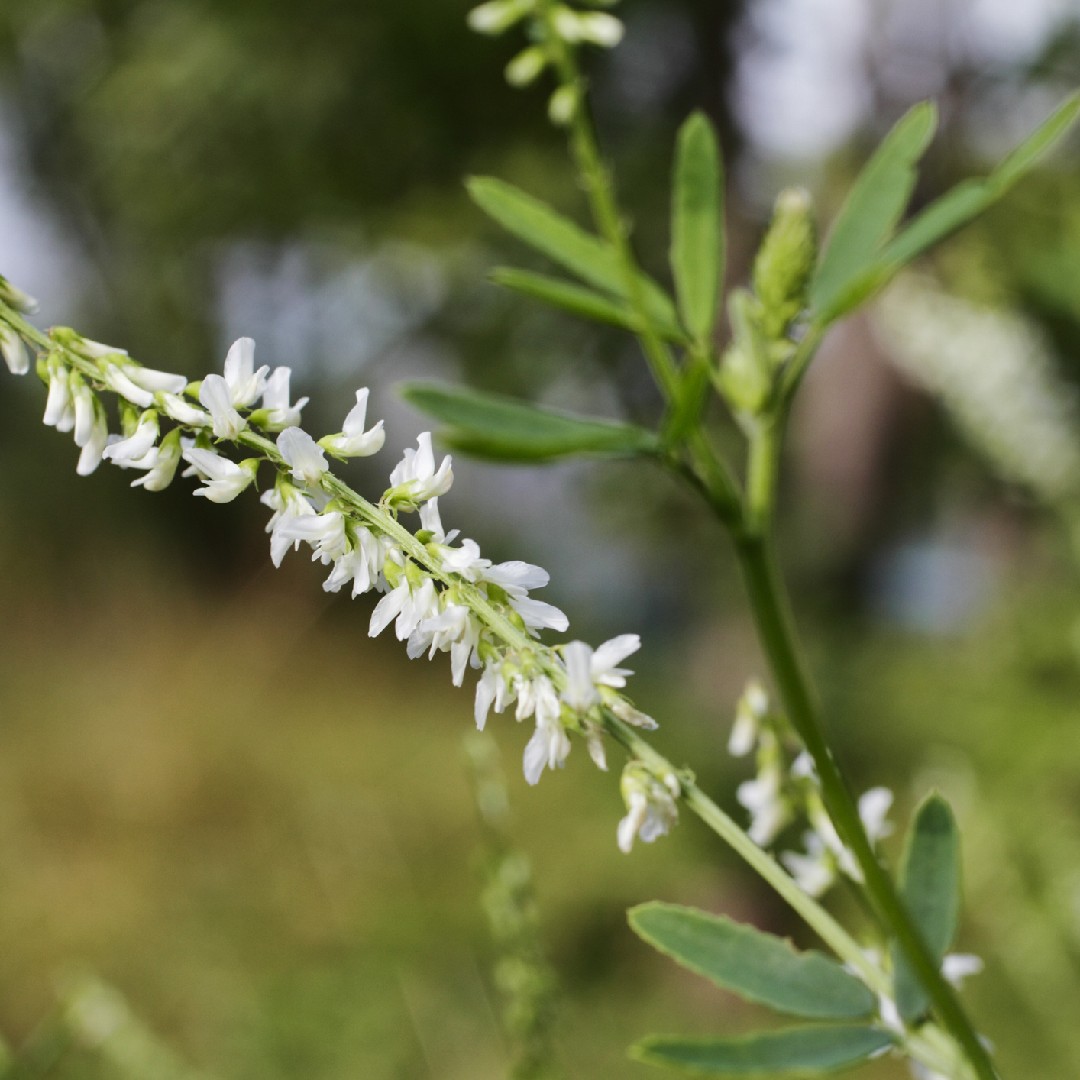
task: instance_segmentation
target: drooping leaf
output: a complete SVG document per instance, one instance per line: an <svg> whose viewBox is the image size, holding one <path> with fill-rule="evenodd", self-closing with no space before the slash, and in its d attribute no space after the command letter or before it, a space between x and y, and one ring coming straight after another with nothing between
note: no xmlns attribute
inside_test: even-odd
<svg viewBox="0 0 1080 1080"><path fill-rule="evenodd" d="M950 807L943 797L934 793L926 799L916 811L907 840L900 873L901 893L915 924L935 959L940 963L955 936L960 910L960 846L958 829ZM895 991L898 1009L905 1020L912 1020L927 1008L927 998L918 980L901 951L894 948Z"/></svg>
<svg viewBox="0 0 1080 1080"><path fill-rule="evenodd" d="M773 1031L740 1038L686 1038L671 1036L651 1036L632 1047L631 1055L647 1063L673 1066L706 1075L738 1077L764 1077L820 1075L856 1064L893 1045L894 1037L883 1029L862 1025L828 1025L824 1024Z"/></svg>
<svg viewBox="0 0 1080 1080"><path fill-rule="evenodd" d="M537 462L577 455L623 456L657 452L660 442L652 432L630 424L578 416L497 395L430 383L413 383L404 385L403 396L417 408L447 425L440 437L452 447L477 456L504 461Z"/></svg>
<svg viewBox="0 0 1080 1080"><path fill-rule="evenodd" d="M629 910L630 925L647 943L696 973L750 1001L767 1005L779 1011L804 1018L846 1020L866 1018L875 1011L876 1001L869 988L835 962L815 951L798 952L785 940L723 917L690 908L652 901Z"/></svg>
<svg viewBox="0 0 1080 1080"><path fill-rule="evenodd" d="M937 114L933 103L923 102L910 109L891 130L858 176L834 223L814 276L811 292L812 305L817 310L828 310L852 282L861 276L874 259L882 245L891 238L913 191L917 176L915 166L927 148L936 128Z"/></svg>
<svg viewBox="0 0 1080 1080"><path fill-rule="evenodd" d="M683 125L678 135L672 197L672 232L671 261L680 313L687 329L697 342L707 343L716 321L724 262L724 244L722 166L717 138L709 120L702 113L694 113Z"/></svg>
<svg viewBox="0 0 1080 1080"><path fill-rule="evenodd" d="M476 204L514 236L547 256L586 282L625 300L629 299L625 274L616 250L605 241L588 233L541 201L510 184L494 178L476 177L468 181L468 191ZM677 315L669 298L655 282L640 272L634 272L647 314L659 323L677 323Z"/></svg>
<svg viewBox="0 0 1080 1080"><path fill-rule="evenodd" d="M546 275L512 268L498 268L489 275L494 283L582 317L622 328L634 333L641 329L632 312L621 302L582 286ZM686 333L675 323L660 323L654 319L652 324L664 339L675 342L686 342Z"/></svg>
<svg viewBox="0 0 1080 1080"><path fill-rule="evenodd" d="M1080 92L1071 96L1023 142L1019 145L985 178L964 181L931 204L913 218L909 225L883 247L869 266L861 273L847 280L826 303L820 303L815 310L815 319L819 325L826 325L865 301L891 280L897 273L921 254L989 209L1032 169L1066 134L1080 115Z"/></svg>

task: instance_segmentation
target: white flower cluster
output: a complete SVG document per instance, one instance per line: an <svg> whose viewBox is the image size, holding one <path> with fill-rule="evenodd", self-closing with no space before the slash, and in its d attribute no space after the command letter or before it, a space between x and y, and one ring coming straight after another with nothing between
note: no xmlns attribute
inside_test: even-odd
<svg viewBox="0 0 1080 1080"><path fill-rule="evenodd" d="M624 26L620 20L607 12L594 10L577 10L557 0L488 0L468 13L469 26L477 32L492 35L501 34L521 22L526 22L532 43L509 62L505 72L507 80L514 87L524 87L532 84L549 68L557 71L561 68L560 59L567 50L586 44L607 48L615 47L623 38ZM582 104L582 90L576 82L560 86L552 95L549 102L549 115L554 124L565 125L572 121ZM594 0L594 6L607 6L617 0Z"/></svg>
<svg viewBox="0 0 1080 1080"><path fill-rule="evenodd" d="M550 580L543 568L519 561L496 563L482 556L476 543L442 527L438 501L454 481L450 456L437 463L429 433L423 433L390 473L389 484L376 506L350 490L328 468L327 455L342 459L375 454L384 443L383 421L367 424L368 389L360 389L340 431L317 441L299 426L304 399L290 403L289 368L255 368L253 340L243 337L230 348L222 374L209 374L200 383L138 365L127 354L60 327L32 345L42 350L36 367L48 390L44 422L72 435L81 452L76 471L86 476L103 461L140 472L133 484L157 492L170 485L182 461L199 484L194 493L219 504L233 500L255 480L260 464L272 466L276 478L260 499L273 512L268 527L272 562L279 567L287 552L308 545L313 559L328 568L324 590L381 594L370 619L369 634L374 637L392 625L411 658L449 652L453 684L461 686L468 668L478 670L474 720L483 729L489 714L513 707L516 720L533 720L535 729L524 752L524 774L534 785L545 769L563 765L570 751L570 732L585 736L594 762L605 768L602 726L605 712L632 726L656 726L620 693L630 672L619 665L641 645L637 635L621 635L595 649L578 640L555 648L537 640L542 630L566 631L569 622L561 610L530 595ZM24 337L0 309L0 340L9 370L22 374L29 369ZM30 302L0 278L0 303L26 310ZM102 392L116 393L120 432L111 431ZM418 512L420 528L414 534L398 523L400 513ZM632 829L648 840L663 830L642 818ZM222 452L225 443L251 452L238 461ZM673 809L655 812L669 823Z"/></svg>
<svg viewBox="0 0 1080 1080"><path fill-rule="evenodd" d="M780 718L771 713L767 694L757 681L750 681L739 703L729 742L729 753L739 758L755 751L757 770L756 777L739 785L735 798L749 811L752 820L747 834L762 848L772 843L785 827L801 816L807 820L811 828L803 833L804 852L783 852L779 858L805 892L818 897L832 885L841 871L860 883L863 877L853 854L841 840L825 808L814 765L805 750L788 763L783 742ZM892 833L892 826L886 819L894 797L885 787L874 787L859 798L859 815L872 844Z"/></svg>

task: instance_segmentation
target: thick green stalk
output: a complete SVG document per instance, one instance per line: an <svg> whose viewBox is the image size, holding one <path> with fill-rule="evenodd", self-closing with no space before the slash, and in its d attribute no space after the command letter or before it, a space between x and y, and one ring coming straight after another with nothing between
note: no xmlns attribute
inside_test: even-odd
<svg viewBox="0 0 1080 1080"><path fill-rule="evenodd" d="M736 549L757 630L789 719L814 762L819 777L825 806L843 842L850 848L862 872L866 890L879 919L896 940L914 968L931 1001L938 1018L963 1049L980 1080L996 1080L997 1073L970 1020L915 927L891 877L875 853L859 817L857 805L826 740L810 681L797 644L797 634L773 551L771 520L775 499L780 433L776 422L764 420L752 438L746 527L735 535Z"/></svg>

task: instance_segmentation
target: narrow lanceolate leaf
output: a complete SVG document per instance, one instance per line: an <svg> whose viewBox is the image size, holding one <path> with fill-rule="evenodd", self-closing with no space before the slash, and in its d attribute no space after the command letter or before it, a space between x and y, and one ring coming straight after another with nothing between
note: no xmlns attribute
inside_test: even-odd
<svg viewBox="0 0 1080 1080"><path fill-rule="evenodd" d="M857 178L836 219L815 273L811 289L811 300L815 311L828 310L851 283L862 275L874 260L883 244L890 240L911 196L916 180L916 165L932 139L937 123L936 109L931 103L925 102L914 107L893 127Z"/></svg>
<svg viewBox="0 0 1080 1080"><path fill-rule="evenodd" d="M787 941L723 917L685 907L653 902L630 909L630 925L644 940L679 963L716 984L745 998L785 1013L806 1018L848 1020L869 1017L876 1008L875 997L864 984L833 961L816 952L797 952Z"/></svg>
<svg viewBox="0 0 1080 1080"><path fill-rule="evenodd" d="M1080 115L1080 93L1076 93L1064 102L1047 120L1019 145L984 179L966 181L926 208L909 225L884 251L884 259L892 266L902 266L988 209L1031 171L1038 163L1066 134Z"/></svg>
<svg viewBox="0 0 1080 1080"><path fill-rule="evenodd" d="M630 300L626 273L614 248L603 240L588 233L541 201L500 180L480 177L471 179L467 184L470 195L480 208L513 235L559 264L584 281L623 300ZM677 323L677 315L669 298L658 285L644 274L634 272L635 286L651 319L661 324Z"/></svg>
<svg viewBox="0 0 1080 1080"><path fill-rule="evenodd" d="M721 158L716 136L710 121L702 113L695 113L683 125L678 135L672 197L672 234L671 261L680 313L687 329L696 341L707 344L716 322L724 260L724 242Z"/></svg>
<svg viewBox="0 0 1080 1080"><path fill-rule="evenodd" d="M938 794L927 798L917 810L908 837L900 874L901 893L917 927L935 959L940 963L955 936L960 910L960 845L958 828L948 803ZM900 950L894 949L895 992L898 1009L905 1020L912 1020L927 1008L927 1000L920 984Z"/></svg>
<svg viewBox="0 0 1080 1080"><path fill-rule="evenodd" d="M1080 115L1080 92L1071 96L1038 128L1018 146L985 178L964 181L931 204L913 218L909 225L883 247L864 271L847 280L815 307L815 319L821 325L825 325L858 306L888 283L897 273L921 254L989 209L1034 168L1064 137Z"/></svg>
<svg viewBox="0 0 1080 1080"><path fill-rule="evenodd" d="M654 1036L645 1039L632 1048L631 1055L647 1063L680 1067L688 1071L714 1076L747 1077L810 1076L823 1074L860 1063L894 1044L893 1035L881 1029L862 1025L828 1025L824 1024L768 1032L741 1038L689 1038Z"/></svg>
<svg viewBox="0 0 1080 1080"><path fill-rule="evenodd" d="M403 396L417 408L448 426L440 435L451 447L477 456L504 461L537 462L578 455L624 456L658 452L659 440L652 432L629 424L578 416L497 395L429 383L410 383L403 388Z"/></svg>
<svg viewBox="0 0 1080 1080"><path fill-rule="evenodd" d="M622 328L632 333L641 332L640 322L625 304L588 288L547 275L511 268L498 268L489 275L494 283L584 318ZM675 323L660 323L654 319L654 328L666 340L683 344L687 340L685 332Z"/></svg>

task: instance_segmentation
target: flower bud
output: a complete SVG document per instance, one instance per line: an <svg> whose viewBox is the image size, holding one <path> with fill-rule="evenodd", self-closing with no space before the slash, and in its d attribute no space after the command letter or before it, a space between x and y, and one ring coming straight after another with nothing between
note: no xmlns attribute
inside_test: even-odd
<svg viewBox="0 0 1080 1080"><path fill-rule="evenodd" d="M505 70L505 76L509 84L516 87L526 87L535 81L543 71L547 63L547 57L544 51L536 46L531 46L521 52L510 61Z"/></svg>
<svg viewBox="0 0 1080 1080"><path fill-rule="evenodd" d="M772 220L757 254L753 269L753 287L761 307L760 316L762 331L769 342L784 339L792 323L807 307L809 285L817 254L816 232L812 204L807 193L803 189L791 188L781 192L776 201Z"/></svg>
<svg viewBox="0 0 1080 1080"><path fill-rule="evenodd" d="M475 32L492 35L497 35L504 32L529 13L533 6L532 0L490 0L469 11L467 18L468 26Z"/></svg>

